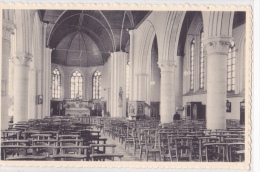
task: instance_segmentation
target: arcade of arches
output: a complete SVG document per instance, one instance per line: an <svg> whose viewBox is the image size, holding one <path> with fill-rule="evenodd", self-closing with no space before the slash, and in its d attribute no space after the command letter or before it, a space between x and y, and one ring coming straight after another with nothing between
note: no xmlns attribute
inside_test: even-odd
<svg viewBox="0 0 260 172"><path fill-rule="evenodd" d="M245 12L188 12L174 11L170 12L148 11L92 11L82 10L78 11L46 10L3 10L2 62L1 129L7 129L12 116L14 123L31 119L40 119L47 116L78 115L103 116L134 119L143 116L157 119L163 124L173 122L173 116L177 111L183 119L199 119L206 120L206 129L225 129L228 120L244 122L242 105L245 97Z"/></svg>

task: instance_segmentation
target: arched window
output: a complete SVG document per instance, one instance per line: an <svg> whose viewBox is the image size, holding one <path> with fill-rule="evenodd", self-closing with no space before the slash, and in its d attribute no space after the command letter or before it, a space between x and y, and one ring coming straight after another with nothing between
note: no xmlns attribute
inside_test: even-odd
<svg viewBox="0 0 260 172"><path fill-rule="evenodd" d="M194 52L195 40L193 39L190 46L190 90L193 90L194 88Z"/></svg>
<svg viewBox="0 0 260 172"><path fill-rule="evenodd" d="M126 99L130 98L129 97L130 85L130 62L128 62L126 66Z"/></svg>
<svg viewBox="0 0 260 172"><path fill-rule="evenodd" d="M234 91L235 89L235 61L236 63L235 54L236 49L235 46L234 42L233 40L229 48L227 63L227 91Z"/></svg>
<svg viewBox="0 0 260 172"><path fill-rule="evenodd" d="M79 71L75 71L72 75L71 78L71 97L72 99L79 98L77 99L82 99L83 91L83 79L82 75Z"/></svg>
<svg viewBox="0 0 260 172"><path fill-rule="evenodd" d="M60 72L57 68L53 70L52 77L52 98L55 99L60 99L61 97L61 76Z"/></svg>
<svg viewBox="0 0 260 172"><path fill-rule="evenodd" d="M204 50L203 43L204 33L202 29L201 28L200 37L200 62L199 77L199 84L200 88L204 88Z"/></svg>
<svg viewBox="0 0 260 172"><path fill-rule="evenodd" d="M101 72L97 70L93 75L93 99L101 99Z"/></svg>

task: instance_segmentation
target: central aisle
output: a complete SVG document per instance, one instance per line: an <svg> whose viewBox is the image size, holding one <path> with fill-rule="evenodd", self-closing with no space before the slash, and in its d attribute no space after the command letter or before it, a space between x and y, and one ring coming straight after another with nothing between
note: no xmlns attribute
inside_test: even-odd
<svg viewBox="0 0 260 172"><path fill-rule="evenodd" d="M107 142L105 143L110 144L115 144L116 146L115 150L115 154L121 154L125 156L122 159L122 161L141 161L139 157L139 154L138 149L136 154L134 157L134 151L133 147L129 146L129 151L127 148L125 151L125 146L124 142L122 145L118 140L118 138L117 137L114 141L111 136L107 135L109 134L104 135L102 131L101 131L100 135L102 136L100 137L107 138ZM113 150L109 149L108 148L107 153L111 153L112 151ZM142 159L144 162L145 158L145 155L143 155ZM116 158L115 157L115 161L117 161L120 159Z"/></svg>

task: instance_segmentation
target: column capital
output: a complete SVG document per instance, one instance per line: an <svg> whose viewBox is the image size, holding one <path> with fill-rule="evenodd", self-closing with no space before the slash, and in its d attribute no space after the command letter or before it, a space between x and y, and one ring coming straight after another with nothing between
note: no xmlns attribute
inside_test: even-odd
<svg viewBox="0 0 260 172"><path fill-rule="evenodd" d="M204 45L207 52L207 54L208 56L213 55L227 55L229 50L230 45L231 47L232 38L230 37L212 37L210 38L209 38L205 40L204 41Z"/></svg>
<svg viewBox="0 0 260 172"><path fill-rule="evenodd" d="M176 65L177 64L173 61L160 61L162 62L158 62L158 65L162 72L164 71L167 72L174 72Z"/></svg>
<svg viewBox="0 0 260 172"><path fill-rule="evenodd" d="M13 58L14 63L17 65L29 66L29 62L33 61L32 60L32 55L28 53L17 53Z"/></svg>
<svg viewBox="0 0 260 172"><path fill-rule="evenodd" d="M2 32L2 38L8 40L10 40L10 35L13 34L14 34L15 24L11 21L4 19L3 18L2 29L3 29Z"/></svg>

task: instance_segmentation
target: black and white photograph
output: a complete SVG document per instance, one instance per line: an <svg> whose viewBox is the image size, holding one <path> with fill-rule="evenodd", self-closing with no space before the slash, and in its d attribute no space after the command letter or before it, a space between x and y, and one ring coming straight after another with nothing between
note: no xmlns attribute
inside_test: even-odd
<svg viewBox="0 0 260 172"><path fill-rule="evenodd" d="M218 8L192 8L183 10L179 8L165 10L148 8L141 9L121 8L94 9L90 8L45 8L2 8L1 84L1 162L16 161L45 162L57 161L67 163L74 161L80 161L85 164L94 162L105 163L109 160L111 164L127 161L148 163L157 164L177 164L181 162L202 164L213 163L235 164L247 167L250 162L248 155L250 150L250 89L251 61L250 44L251 40L249 19L250 15L249 9L245 7L230 8L230 10Z"/></svg>

